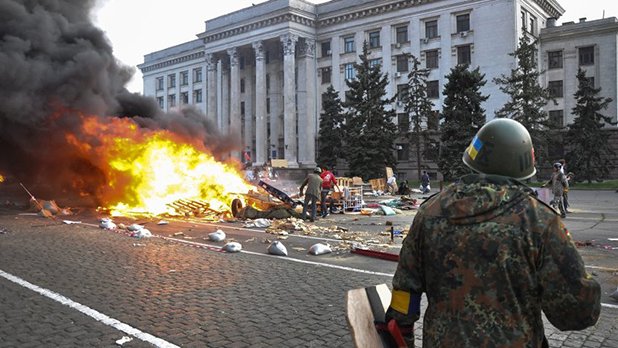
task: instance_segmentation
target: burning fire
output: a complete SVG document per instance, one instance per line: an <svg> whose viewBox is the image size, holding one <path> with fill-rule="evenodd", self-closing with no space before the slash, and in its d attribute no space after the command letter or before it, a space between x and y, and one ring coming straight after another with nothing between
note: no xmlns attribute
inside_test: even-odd
<svg viewBox="0 0 618 348"><path fill-rule="evenodd" d="M4 182L5 180L4 176L1 174L0 175L0 183Z"/></svg>
<svg viewBox="0 0 618 348"><path fill-rule="evenodd" d="M83 120L83 135L67 134L66 139L84 155L96 161L97 166L102 169L107 181L105 186L100 191L101 197L113 215L142 214L156 215L176 212L168 205L180 199L205 201L214 211L228 211L233 198L245 199L241 194L247 193L251 188L233 166L217 161L200 141L183 139L178 135L165 130L151 130L139 128L132 120L125 118L110 118L103 121L95 116L81 116ZM84 134L90 141L85 141Z"/></svg>

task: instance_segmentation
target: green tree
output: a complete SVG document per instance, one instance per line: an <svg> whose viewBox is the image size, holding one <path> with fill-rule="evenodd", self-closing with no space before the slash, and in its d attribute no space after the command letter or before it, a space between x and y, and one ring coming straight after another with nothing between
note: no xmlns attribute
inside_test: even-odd
<svg viewBox="0 0 618 348"><path fill-rule="evenodd" d="M429 70L420 68L420 63L417 57L411 54L412 64L412 68L408 75L408 81L406 91L402 98L405 104L405 110L411 122L412 127L408 131L408 138L410 143L414 145L416 151L417 165L417 170L418 178L421 178L422 152L422 145L424 141L426 129L423 129L423 123L427 123L432 110L433 104L427 94L427 81L429 74Z"/></svg>
<svg viewBox="0 0 618 348"><path fill-rule="evenodd" d="M397 127L393 120L396 112L390 107L395 98L386 98L386 87L388 83L387 75L382 73L380 64L371 65L368 56L368 47L365 41L359 63L353 64L357 76L353 79L345 81L349 89L346 93L346 101L342 104L348 110L345 114L345 126L346 136L344 150L344 157L348 163L350 175L359 176L366 180L372 178L385 177L385 166L394 166L395 162L393 151L397 131Z"/></svg>
<svg viewBox="0 0 618 348"><path fill-rule="evenodd" d="M480 92L480 88L485 85L485 75L480 73L478 66L475 70L469 70L466 65L459 65L451 69L450 74L446 76L447 80L443 93L445 98L442 114L443 123L441 127L441 142L438 166L446 181L452 181L463 175L470 173L470 169L462 162L462 155L476 133L485 123L485 110L481 107L481 103L487 100L488 96L483 96Z"/></svg>
<svg viewBox="0 0 618 348"><path fill-rule="evenodd" d="M500 90L509 96L509 100L501 109L496 112L496 117L506 117L520 122L530 133L535 151L537 163L547 157L549 118L544 108L552 98L548 89L541 87L539 83L539 78L542 72L538 70L537 61L537 41L532 41L525 35L520 38L517 49L510 55L516 58L517 64L509 76L503 75L493 81L500 86Z"/></svg>
<svg viewBox="0 0 618 348"><path fill-rule="evenodd" d="M575 117L573 123L569 125L565 140L570 149L566 156L570 168L574 168L577 172L577 176L585 179L590 183L594 179L604 178L609 172L610 156L614 153L608 142L609 134L601 129L607 124L615 124L610 117L605 116L599 112L607 108L612 99L598 96L602 88L595 88L591 80L585 76L585 72L580 68L576 76L578 81L578 89L574 96L576 100L576 106L571 110Z"/></svg>
<svg viewBox="0 0 618 348"><path fill-rule="evenodd" d="M336 166L337 160L342 155L343 125L344 118L342 104L337 92L331 84L322 96L322 107L323 111L320 116L320 125L318 137L318 155L317 160L320 165L324 165L331 169Z"/></svg>

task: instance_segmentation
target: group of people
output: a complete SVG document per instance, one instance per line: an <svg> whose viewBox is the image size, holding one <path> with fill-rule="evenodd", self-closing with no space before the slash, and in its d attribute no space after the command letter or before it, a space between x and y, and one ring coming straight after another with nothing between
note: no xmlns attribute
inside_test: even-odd
<svg viewBox="0 0 618 348"><path fill-rule="evenodd" d="M566 160L561 159L553 165L553 172L549 181L542 186L550 186L554 197L551 203L551 206L559 211L562 218L566 218L566 214L569 213L568 208L569 206L568 195L570 183L574 176L572 172L565 174L566 168Z"/></svg>
<svg viewBox="0 0 618 348"><path fill-rule="evenodd" d="M559 330L582 330L597 323L600 312L600 285L587 271L566 227L556 211L538 199L534 191L521 182L535 175L534 151L529 133L519 122L505 118L489 121L480 129L463 154L463 162L476 173L464 176L422 204L403 243L396 272L393 278L392 298L385 320L396 320L409 348L414 346L414 323L420 319L421 295L425 292L428 302L423 323L423 347L549 347L543 328L543 314ZM562 166L555 166L552 182L564 189L564 173L558 174ZM556 200L564 200L562 194Z"/></svg>
<svg viewBox="0 0 618 348"><path fill-rule="evenodd" d="M337 188L340 192L341 190L337 183L335 175L324 166L314 168L313 172L308 175L302 183L300 187L300 196L305 195L302 216L306 219L308 211L310 215L308 217L311 222L315 221L317 214L317 201L320 196L320 209L321 217L324 218L329 215L329 211L332 213L334 209L333 202L331 201L327 210L326 200L332 189ZM307 187L306 191L303 190Z"/></svg>

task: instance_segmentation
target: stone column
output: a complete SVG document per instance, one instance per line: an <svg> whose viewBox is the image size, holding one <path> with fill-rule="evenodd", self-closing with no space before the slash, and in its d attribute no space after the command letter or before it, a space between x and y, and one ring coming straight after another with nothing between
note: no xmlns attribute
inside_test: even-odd
<svg viewBox="0 0 618 348"><path fill-rule="evenodd" d="M255 134L255 92L254 69L252 64L245 64L244 74L240 74L245 78L245 91L241 98L244 102L244 151L249 151L251 157L251 161L255 163L255 148L254 144Z"/></svg>
<svg viewBox="0 0 618 348"><path fill-rule="evenodd" d="M230 126L229 131L233 134L238 134L240 137L241 131L240 98L240 82L239 59L238 49L235 46L234 48L228 49L227 52L230 58L230 97L229 101L230 109ZM231 154L233 158L240 160L241 151L235 150Z"/></svg>
<svg viewBox="0 0 618 348"><path fill-rule="evenodd" d="M310 39L305 39L302 46L300 47L302 59L299 63L298 76L298 113L299 131L298 135L299 147L299 161L302 167L315 167L315 149L316 127L317 118L316 115L316 105L317 101L315 89L316 89L316 78L315 41Z"/></svg>
<svg viewBox="0 0 618 348"><path fill-rule="evenodd" d="M295 46L298 40L298 36L291 34L286 34L280 37L283 48L283 58L284 86L283 90L284 94L284 140L285 144L284 149L285 158L288 162L288 167L294 168L298 168L297 131L296 100L296 79L295 72L296 68L295 55Z"/></svg>
<svg viewBox="0 0 618 348"><path fill-rule="evenodd" d="M266 161L268 152L267 135L266 92L266 78L264 50L264 45L262 41L259 41L252 44L255 51L256 61L256 66L255 70L256 82L255 88L256 104L255 110L256 116L255 134L256 148L256 155L254 163L256 165L263 165Z"/></svg>
<svg viewBox="0 0 618 348"><path fill-rule="evenodd" d="M216 91L217 85L217 61L213 53L206 54L207 84L207 95L206 104L207 102L206 113L207 119L210 120L216 124L218 118L217 115L217 95Z"/></svg>
<svg viewBox="0 0 618 348"><path fill-rule="evenodd" d="M228 134L230 130L230 95L229 91L230 81L230 74L228 68L228 64L225 64L222 60L221 62L220 75L221 73L221 83L219 89L221 97L221 106L220 111L221 117L220 119L221 121L219 129L225 134Z"/></svg>

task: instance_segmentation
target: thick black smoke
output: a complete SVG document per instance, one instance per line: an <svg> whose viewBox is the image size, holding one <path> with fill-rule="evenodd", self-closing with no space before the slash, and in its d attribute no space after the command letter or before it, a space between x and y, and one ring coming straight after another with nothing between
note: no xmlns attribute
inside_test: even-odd
<svg viewBox="0 0 618 348"><path fill-rule="evenodd" d="M180 134L189 135L194 139L203 139L208 148L213 149L215 156L229 152L237 140L220 135L214 126L206 120L206 116L190 109L171 114L162 113L153 99L128 92L124 87L131 77L134 69L119 65L113 55L110 43L102 31L91 23L90 14L96 0L0 0L0 172L32 186L56 195L89 192L96 197L96 188L106 181L95 160L78 156L66 143L65 133L75 133L79 138L79 113L104 117L131 117L142 127L168 129Z"/></svg>

